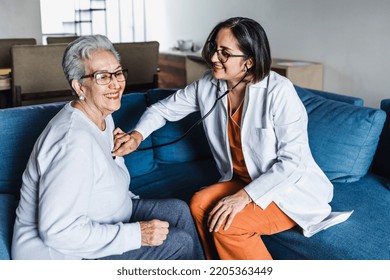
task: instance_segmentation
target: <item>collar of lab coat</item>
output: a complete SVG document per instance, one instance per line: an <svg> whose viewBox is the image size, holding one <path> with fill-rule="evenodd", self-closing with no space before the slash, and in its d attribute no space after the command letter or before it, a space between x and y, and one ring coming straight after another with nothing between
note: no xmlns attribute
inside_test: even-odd
<svg viewBox="0 0 390 280"><path fill-rule="evenodd" d="M219 91L218 96L222 95L227 89L227 84L226 80L220 80L216 79L213 77L211 81L212 84L216 86L217 89L218 87L218 80L219 82ZM264 78L264 79L257 83L253 83L249 82L247 86L255 88L267 88L267 80L270 75L271 75L271 71L270 74Z"/></svg>

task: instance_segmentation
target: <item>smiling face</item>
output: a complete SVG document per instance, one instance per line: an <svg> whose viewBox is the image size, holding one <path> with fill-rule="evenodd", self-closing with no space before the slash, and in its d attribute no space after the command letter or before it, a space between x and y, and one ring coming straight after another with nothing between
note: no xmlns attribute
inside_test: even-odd
<svg viewBox="0 0 390 280"><path fill-rule="evenodd" d="M86 104L91 112L97 117L103 117L103 118L119 109L121 105L120 101L125 87L125 81L121 82L118 82L114 74L112 77L111 82L105 85L98 85L94 77L84 78L81 83L78 81L74 80L72 84L78 94L84 96ZM119 62L111 52L106 50L94 51L90 58L85 63L85 73L88 75L98 72L107 72L112 73L116 72L122 68Z"/></svg>
<svg viewBox="0 0 390 280"><path fill-rule="evenodd" d="M243 53L239 48L237 39L234 36L229 28L222 28L218 33L215 40L216 49L217 51L212 55L211 60L213 67L213 74L216 79L220 79L227 80L229 84L234 84L240 80L245 75L246 67L250 68L252 65L252 60L244 57L229 57L227 61L223 63L218 59L218 51L223 54L224 53L230 55L243 55Z"/></svg>

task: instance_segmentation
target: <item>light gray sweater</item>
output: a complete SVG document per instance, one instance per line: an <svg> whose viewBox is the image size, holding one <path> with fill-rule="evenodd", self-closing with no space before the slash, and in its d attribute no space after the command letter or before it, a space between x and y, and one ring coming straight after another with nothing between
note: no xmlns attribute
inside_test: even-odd
<svg viewBox="0 0 390 280"><path fill-rule="evenodd" d="M50 122L37 140L24 173L20 202L16 212L16 217L12 247L12 259L71 259L94 258L123 253L141 247L141 235L139 223L128 223L132 213L132 198L137 198L129 190L130 177L122 157L112 158L113 136L114 123L111 115L106 118L106 130L102 131L80 111L74 108L68 103Z"/></svg>

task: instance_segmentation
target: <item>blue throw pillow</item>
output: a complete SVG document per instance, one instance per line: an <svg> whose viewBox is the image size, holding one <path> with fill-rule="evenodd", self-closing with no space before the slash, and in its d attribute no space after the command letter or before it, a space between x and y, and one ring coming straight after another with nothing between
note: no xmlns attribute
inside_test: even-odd
<svg viewBox="0 0 390 280"><path fill-rule="evenodd" d="M315 94L307 89L296 87L298 94L306 108L309 120L308 125L309 144L314 158L320 167L332 182L352 182L358 180L367 173L373 158L385 120L386 116L385 112L379 109L357 106L341 102L328 99Z"/></svg>
<svg viewBox="0 0 390 280"><path fill-rule="evenodd" d="M141 93L132 93L130 94L123 95L121 102L121 108L112 114L116 127L120 128L126 132L130 131L136 124L143 113L146 109L146 105L145 94ZM125 163L128 169L131 176L135 177L150 173L157 167L154 160L154 153L152 149L138 152L134 152L124 157ZM151 136L142 141L140 148L152 146Z"/></svg>
<svg viewBox="0 0 390 280"><path fill-rule="evenodd" d="M186 162L213 157L212 156L203 128L202 124L197 125L185 138L174 144L161 147L155 149L155 157L159 162L170 163ZM175 140L182 136L190 127L200 119L200 112L194 112L178 122L168 122L160 129L152 133L152 139L153 145L158 145L167 143ZM148 98L148 102L150 105L172 94L177 90L173 89L155 89L147 91Z"/></svg>

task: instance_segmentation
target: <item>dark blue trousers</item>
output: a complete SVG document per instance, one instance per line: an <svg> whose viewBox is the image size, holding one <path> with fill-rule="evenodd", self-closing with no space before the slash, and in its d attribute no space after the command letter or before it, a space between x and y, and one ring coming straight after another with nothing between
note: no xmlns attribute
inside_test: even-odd
<svg viewBox="0 0 390 280"><path fill-rule="evenodd" d="M113 260L177 260L181 259L194 260L204 260L204 255L198 235L191 215L187 204L183 201L176 199L133 199L133 214L129 222L148 221L155 219L169 222L169 234L163 244L159 246L143 246L139 249L133 250L126 252L121 255L115 255L104 257L98 259Z"/></svg>

